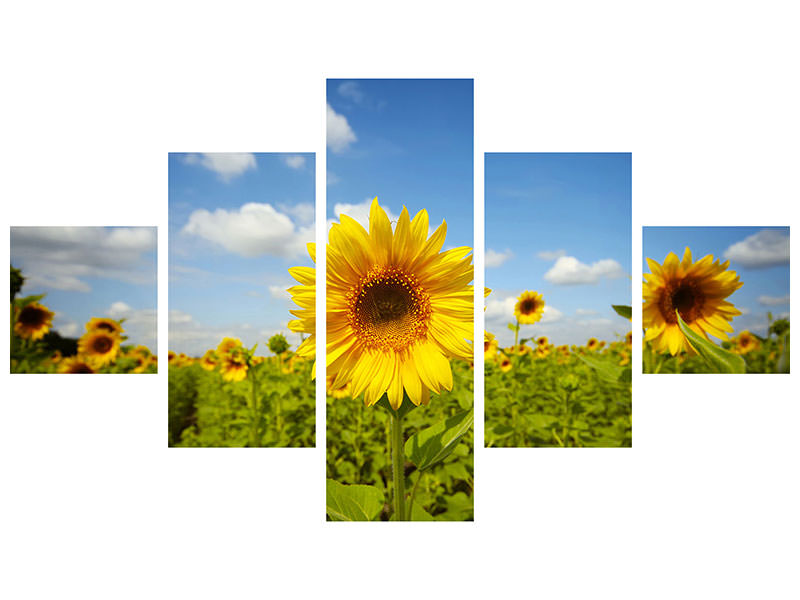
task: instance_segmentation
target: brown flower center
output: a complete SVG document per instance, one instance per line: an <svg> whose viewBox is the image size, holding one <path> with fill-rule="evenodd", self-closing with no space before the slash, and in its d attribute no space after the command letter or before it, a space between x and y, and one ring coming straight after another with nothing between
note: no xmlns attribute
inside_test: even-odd
<svg viewBox="0 0 800 600"><path fill-rule="evenodd" d="M414 276L393 267L375 267L366 274L348 294L347 299L348 306L347 315L349 323L361 342L371 349L402 351L415 342L426 337L431 314L430 298Z"/></svg>
<svg viewBox="0 0 800 600"><path fill-rule="evenodd" d="M676 309L682 318L686 323L692 323L701 316L705 298L696 281L685 279L678 282L667 284L659 301L659 309L663 317L668 324L677 324Z"/></svg>
<svg viewBox="0 0 800 600"><path fill-rule="evenodd" d="M520 303L520 313L526 315L535 313L539 306L538 300L531 298L527 298Z"/></svg>
<svg viewBox="0 0 800 600"><path fill-rule="evenodd" d="M92 349L94 353L101 354L105 354L111 350L113 346L113 341L107 336L97 336L93 339L92 344Z"/></svg>
<svg viewBox="0 0 800 600"><path fill-rule="evenodd" d="M41 327L46 321L46 312L39 308L29 305L22 309L19 316L19 322L28 327Z"/></svg>

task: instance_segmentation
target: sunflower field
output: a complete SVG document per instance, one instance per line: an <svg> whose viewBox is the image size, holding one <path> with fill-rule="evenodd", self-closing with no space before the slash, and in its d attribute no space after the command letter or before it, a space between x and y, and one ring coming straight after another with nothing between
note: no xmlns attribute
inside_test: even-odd
<svg viewBox="0 0 800 600"><path fill-rule="evenodd" d="M517 345L500 351L492 334L487 334L485 344L485 443L487 447L631 447L632 441L631 367L631 336L608 343L591 338L582 346L553 346L544 335L534 340L522 339Z"/></svg>
<svg viewBox="0 0 800 600"><path fill-rule="evenodd" d="M313 447L315 443L315 387L312 378L313 362L291 351L285 337L276 333L267 344L274 356L256 356L256 347L244 348L238 339L225 338L216 349L209 350L201 357L195 358L169 352L169 397L168 441L170 446L193 447Z"/></svg>
<svg viewBox="0 0 800 600"><path fill-rule="evenodd" d="M86 331L79 339L64 337L52 329L52 323L55 313L42 303L44 295L17 297L24 282L23 273L11 266L11 308L10 373L115 374L157 373L157 358L146 346L126 344L127 337L124 330L124 320L116 320L104 317L91 318L85 325Z"/></svg>
<svg viewBox="0 0 800 600"><path fill-rule="evenodd" d="M371 204L368 230L345 213L330 227L327 252L326 355L328 385L326 513L329 520L472 520L473 333L473 267L470 247L458 247L443 251L447 227L445 221L429 236L429 215L423 208L412 218L404 206L394 227L376 197Z"/></svg>
<svg viewBox="0 0 800 600"><path fill-rule="evenodd" d="M743 313L726 298L744 285L737 273L729 268L730 261L721 262L709 254L697 262L693 260L690 248L686 246L682 260L671 251L662 264L647 257L650 273L644 273L642 316L644 335L642 355L644 373L719 373L732 374L755 373L789 373L790 356L789 319L773 320L772 313L767 313L768 324L766 338L744 330L731 339L729 334L733 332L732 320ZM720 344L715 343L709 336L722 340Z"/></svg>

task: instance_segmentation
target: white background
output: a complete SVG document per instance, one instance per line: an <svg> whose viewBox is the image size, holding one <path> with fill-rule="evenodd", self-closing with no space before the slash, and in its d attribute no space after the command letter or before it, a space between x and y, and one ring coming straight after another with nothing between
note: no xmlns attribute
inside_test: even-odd
<svg viewBox="0 0 800 600"><path fill-rule="evenodd" d="M159 347L161 375L79 378L4 375L0 410L1 596L16 598L454 597L669 598L798 597L798 399L796 376L634 376L634 448L630 450L480 450L475 455L475 523L327 525L324 521L324 446L315 449L167 450L167 383L167 152L172 151L317 151L318 211L324 200L325 77L475 77L476 231L482 232L483 151L631 151L633 155L633 281L640 281L641 225L797 225L798 178L797 16L789 3L683 2L436 3L429 1L394 4L370 2L268 7L267 3L141 2L113 7L109 2L19 3L5 6L2 19L2 196L5 225L159 225ZM476 236L476 285L482 286L483 240ZM318 439L324 442L323 404L318 401ZM482 435L480 401L475 439Z"/></svg>

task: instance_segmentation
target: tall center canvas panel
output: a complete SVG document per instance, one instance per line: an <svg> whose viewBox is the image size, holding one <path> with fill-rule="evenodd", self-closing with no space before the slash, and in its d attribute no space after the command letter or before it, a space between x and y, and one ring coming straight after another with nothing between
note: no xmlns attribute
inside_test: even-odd
<svg viewBox="0 0 800 600"><path fill-rule="evenodd" d="M473 519L473 81L452 79L336 80L327 80L326 348L327 382L327 519L332 520L423 520L464 521Z"/></svg>

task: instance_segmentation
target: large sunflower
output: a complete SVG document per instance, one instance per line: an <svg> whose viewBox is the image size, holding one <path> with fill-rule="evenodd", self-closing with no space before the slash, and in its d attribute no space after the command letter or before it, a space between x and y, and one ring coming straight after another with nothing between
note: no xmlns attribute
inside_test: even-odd
<svg viewBox="0 0 800 600"><path fill-rule="evenodd" d="M288 270L291 276L297 280L301 285L291 287L287 290L291 295L293 301L301 308L289 312L298 318L289 322L288 326L291 331L309 334L309 337L304 340L298 348L295 354L303 358L315 359L316 344L315 340L316 324L316 280L315 267L293 267ZM307 248L314 263L316 255L316 243L308 243ZM315 368L312 368L312 379L315 374Z"/></svg>
<svg viewBox="0 0 800 600"><path fill-rule="evenodd" d="M90 331L83 335L78 342L78 353L86 357L86 360L95 367L100 367L113 361L116 357L119 351L120 339L118 335L99 329L98 330Z"/></svg>
<svg viewBox="0 0 800 600"><path fill-rule="evenodd" d="M669 253L662 265L647 257L651 273L644 274L643 293L643 326L646 330L645 341L651 341L656 350L668 351L674 356L683 350L694 354L694 350L687 342L678 325L676 311L690 328L707 339L709 334L721 339L728 340L727 332L733 331L730 321L741 312L725 299L743 285L735 271L728 270L729 261L721 263L709 255L694 263L690 249L686 247L682 261L673 253Z"/></svg>
<svg viewBox="0 0 800 600"><path fill-rule="evenodd" d="M36 302L32 302L18 310L14 327L15 334L23 338L35 341L42 338L49 330L52 325L52 320L55 315L44 306Z"/></svg>
<svg viewBox="0 0 800 600"><path fill-rule="evenodd" d="M545 305L542 295L534 291L524 291L518 298L514 311L515 316L520 324L532 324L538 322L541 318L543 314Z"/></svg>
<svg viewBox="0 0 800 600"><path fill-rule="evenodd" d="M371 204L369 232L353 219L345 215L330 228L327 256L327 375L335 377L333 387L342 388L350 381L353 398L363 394L366 405L374 405L385 392L392 407L399 408L406 393L414 405L427 404L430 394L452 389L453 378L448 358L455 357L472 360L473 318L473 271L470 247L459 247L441 253L446 234L445 222L428 238L428 213L421 209L411 221L407 208L403 208L394 231L388 217L375 198Z"/></svg>

